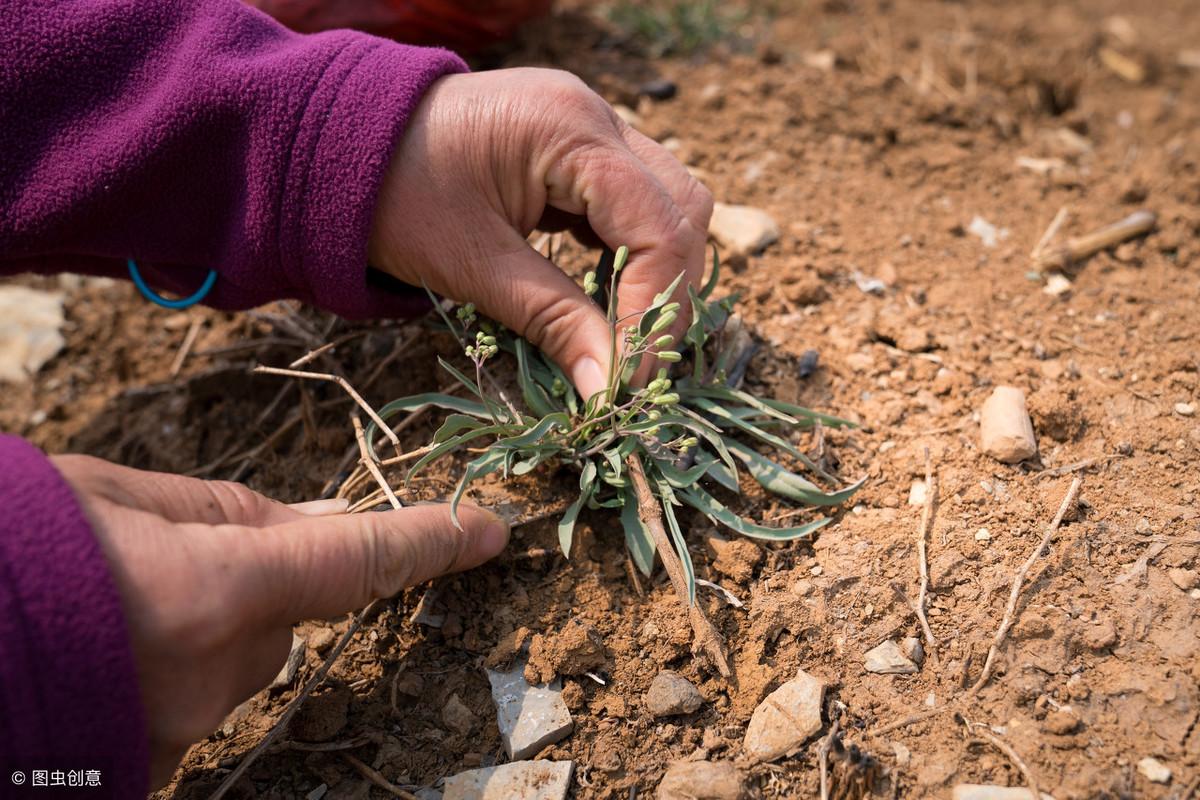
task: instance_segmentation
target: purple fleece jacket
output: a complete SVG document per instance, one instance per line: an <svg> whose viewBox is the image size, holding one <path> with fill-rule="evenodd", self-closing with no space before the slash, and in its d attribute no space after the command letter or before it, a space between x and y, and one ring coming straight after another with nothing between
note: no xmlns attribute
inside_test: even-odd
<svg viewBox="0 0 1200 800"><path fill-rule="evenodd" d="M466 67L447 51L410 47L347 30L300 36L233 0L0 0L0 273L73 271L122 276L128 256L136 259L152 286L190 294L212 267L220 274L207 303L224 308L247 308L275 299L296 298L349 317L410 315L424 305L416 293L394 292L368 281L367 242L376 196L395 143L426 88L440 76ZM119 597L102 552L72 491L42 453L17 438L0 436L0 796L44 795L31 785L34 770L63 770L99 770L100 787L86 796L138 797L148 788L148 750L138 682ZM12 785L13 770L25 772L24 788Z"/></svg>

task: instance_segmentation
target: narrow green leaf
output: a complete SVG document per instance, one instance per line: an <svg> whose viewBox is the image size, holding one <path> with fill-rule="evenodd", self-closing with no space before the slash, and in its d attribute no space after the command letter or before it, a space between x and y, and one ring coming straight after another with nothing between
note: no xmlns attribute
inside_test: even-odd
<svg viewBox="0 0 1200 800"><path fill-rule="evenodd" d="M518 367L518 382L525 402L529 409L539 417L544 417L556 411L548 394L534 379L530 371L529 358L529 344L522 338L518 336L515 340L515 350Z"/></svg>
<svg viewBox="0 0 1200 800"><path fill-rule="evenodd" d="M824 518L799 526L783 528L771 528L748 522L731 511L702 489L694 488L681 493L684 502L702 512L712 520L746 536L759 539L779 541L793 540L807 536L831 522L832 518Z"/></svg>
<svg viewBox="0 0 1200 800"><path fill-rule="evenodd" d="M710 276L708 280L700 291L699 296L702 300L708 300L718 284L720 276L720 265L717 248L714 244L712 251L712 268Z"/></svg>
<svg viewBox="0 0 1200 800"><path fill-rule="evenodd" d="M814 484L758 453L743 443L732 440L728 440L727 445L731 453L743 462L752 476L765 488L774 493L809 505L820 506L833 506L842 503L854 494L865 481L865 477L851 486L833 493L826 493Z"/></svg>
<svg viewBox="0 0 1200 800"><path fill-rule="evenodd" d="M858 424L842 418L818 412L793 404L769 398L763 398L761 402L774 409L783 413L799 419L803 422L805 420L819 422L826 427L835 428L857 428Z"/></svg>
<svg viewBox="0 0 1200 800"><path fill-rule="evenodd" d="M571 423L567 413L561 411L552 413L544 417L535 425L527 431L519 435L500 439L498 444L515 448L526 448L536 444L553 431L567 429Z"/></svg>
<svg viewBox="0 0 1200 800"><path fill-rule="evenodd" d="M459 531L463 529L457 513L458 507L465 492L470 483L495 471L505 465L507 452L499 450L490 450L468 464L450 502L450 507L452 522Z"/></svg>
<svg viewBox="0 0 1200 800"><path fill-rule="evenodd" d="M464 430L473 430L485 426L486 422L475 417L459 414L450 414L443 422L432 439L435 444L447 441L448 439Z"/></svg>
<svg viewBox="0 0 1200 800"><path fill-rule="evenodd" d="M508 429L504 426L492 425L472 430L449 439L421 457L409 470L405 478L406 484L422 469L431 462L451 452L465 443L483 436L500 434Z"/></svg>
<svg viewBox="0 0 1200 800"><path fill-rule="evenodd" d="M592 494L597 471L594 462L588 461L583 470L580 477L580 494L577 498L566 510L558 525L558 535L560 547L565 557L569 559L573 538L573 533L578 514Z"/></svg>
<svg viewBox="0 0 1200 800"><path fill-rule="evenodd" d="M695 602L695 577L694 568L691 557L673 509L673 503L664 498L662 505L663 512L676 550L683 567L685 580L688 592L688 604L692 606Z"/></svg>

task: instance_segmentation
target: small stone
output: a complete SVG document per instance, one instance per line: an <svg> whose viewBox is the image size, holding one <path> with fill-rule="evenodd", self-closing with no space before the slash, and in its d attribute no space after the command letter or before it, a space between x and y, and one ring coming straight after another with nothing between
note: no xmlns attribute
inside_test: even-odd
<svg viewBox="0 0 1200 800"><path fill-rule="evenodd" d="M992 538L990 532L987 528L980 528L975 534L975 540L977 541L984 542L988 541Z"/></svg>
<svg viewBox="0 0 1200 800"><path fill-rule="evenodd" d="M985 248L994 248L1001 241L1008 238L1009 234L1008 229L998 228L980 216L975 215L965 230L978 237Z"/></svg>
<svg viewBox="0 0 1200 800"><path fill-rule="evenodd" d="M802 55L802 61L806 66L824 71L832 71L836 65L837 61L836 53L830 49L823 49L823 50L807 52Z"/></svg>
<svg viewBox="0 0 1200 800"><path fill-rule="evenodd" d="M746 730L743 746L745 753L755 761L772 761L796 749L808 739L822 729L821 715L824 686L821 680L799 669L797 677L783 684L764 699L754 711Z"/></svg>
<svg viewBox="0 0 1200 800"><path fill-rule="evenodd" d="M662 670L653 680L645 696L645 704L650 713L657 717L694 713L702 704L704 700L694 685L679 673L669 670Z"/></svg>
<svg viewBox="0 0 1200 800"><path fill-rule="evenodd" d="M678 87L674 82L667 79L655 79L643 83L638 89L639 94L649 97L654 100L661 101L669 100L675 97L678 91Z"/></svg>
<svg viewBox="0 0 1200 800"><path fill-rule="evenodd" d="M498 766L467 771L445 779L443 800L508 800L515 797L524 800L564 800L570 788L574 766L573 761L558 762L546 760L534 761L518 761Z"/></svg>
<svg viewBox="0 0 1200 800"><path fill-rule="evenodd" d="M299 667L303 663L307 649L307 641L293 631L292 645L285 663L270 685L269 689L276 689L288 686L295 680Z"/></svg>
<svg viewBox="0 0 1200 800"><path fill-rule="evenodd" d="M1045 286L1043 288L1044 293L1051 296L1062 296L1071 290L1072 284L1070 280L1061 274L1057 273L1052 273L1047 277Z"/></svg>
<svg viewBox="0 0 1200 800"><path fill-rule="evenodd" d="M952 800L1032 800L1033 794L1031 790L1025 787L1011 787L991 785L967 784L960 784L953 787L951 796ZM1054 800L1051 796L1042 791L1041 796L1043 800Z"/></svg>
<svg viewBox="0 0 1200 800"><path fill-rule="evenodd" d="M66 343L61 331L65 321L62 293L44 291L16 285L0 286L0 382L24 383L61 350Z"/></svg>
<svg viewBox="0 0 1200 800"><path fill-rule="evenodd" d="M903 655L915 664L919 665L923 663L925 653L921 639L917 637L906 637L901 643L900 648Z"/></svg>
<svg viewBox="0 0 1200 800"><path fill-rule="evenodd" d="M1189 591L1189 597L1194 600L1200 600L1200 588L1196 588Z"/></svg>
<svg viewBox="0 0 1200 800"><path fill-rule="evenodd" d="M316 629L309 635L308 640L309 645L316 653L321 654L325 653L333 644L336 637L334 631L329 628L322 627Z"/></svg>
<svg viewBox="0 0 1200 800"><path fill-rule="evenodd" d="M1193 570L1176 567L1168 569L1168 576L1173 583L1180 589L1186 592L1196 587L1198 582L1198 577L1197 572Z"/></svg>
<svg viewBox="0 0 1200 800"><path fill-rule="evenodd" d="M1138 762L1137 766L1139 773L1152 782L1156 783L1165 784L1170 783L1172 776L1172 770L1155 758L1151 757L1145 757Z"/></svg>
<svg viewBox="0 0 1200 800"><path fill-rule="evenodd" d="M715 203L709 229L711 236L721 245L729 249L732 255L749 255L758 253L779 239L780 233L778 226L768 213L755 207Z"/></svg>
<svg viewBox="0 0 1200 800"><path fill-rule="evenodd" d="M1174 411L1181 416L1190 417L1194 415L1196 410L1196 407L1194 403L1189 403L1179 402L1174 405Z"/></svg>
<svg viewBox="0 0 1200 800"><path fill-rule="evenodd" d="M981 413L981 436L983 449L986 454L1004 463L1013 464L1033 457L1037 452L1037 445L1026 404L1025 395L1020 389L1008 386L997 386L984 404Z"/></svg>
<svg viewBox="0 0 1200 800"><path fill-rule="evenodd" d="M1079 725L1078 717L1065 709L1057 709L1050 712L1043 721L1042 727L1049 733L1057 735L1066 735L1075 731Z"/></svg>
<svg viewBox="0 0 1200 800"><path fill-rule="evenodd" d="M456 693L451 695L442 710L441 719L447 729L462 736L468 735L474 727L476 722L476 717Z"/></svg>
<svg viewBox="0 0 1200 800"><path fill-rule="evenodd" d="M422 625L434 628L441 628L445 620L445 612L438 608L436 589L430 588L424 591L410 617L410 622L415 625Z"/></svg>
<svg viewBox="0 0 1200 800"><path fill-rule="evenodd" d="M921 506L925 504L927 493L927 487L924 481L918 479L911 484L909 496L907 501L909 505L917 506Z"/></svg>
<svg viewBox="0 0 1200 800"><path fill-rule="evenodd" d="M865 654L865 667L868 672L883 674L909 674L918 672L919 668L908 658L903 653L897 643L888 639Z"/></svg>
<svg viewBox="0 0 1200 800"><path fill-rule="evenodd" d="M678 761L667 770L659 784L656 795L657 800L740 800L746 796L744 775L731 761Z"/></svg>
<svg viewBox="0 0 1200 800"><path fill-rule="evenodd" d="M818 351L814 349L807 349L801 355L797 367L797 373L800 378L806 378L816 372L819 366L820 355Z"/></svg>
<svg viewBox="0 0 1200 800"><path fill-rule="evenodd" d="M444 800L442 792L430 787L423 787L415 791L414 794L417 800Z"/></svg>
<svg viewBox="0 0 1200 800"><path fill-rule="evenodd" d="M726 539L714 533L706 537L706 544L714 557L712 565L715 570L739 583L746 583L752 579L754 570L763 559L763 553L757 545L745 538Z"/></svg>
<svg viewBox="0 0 1200 800"><path fill-rule="evenodd" d="M897 766L907 766L911 759L911 751L903 744L899 742L891 743Z"/></svg>
<svg viewBox="0 0 1200 800"><path fill-rule="evenodd" d="M305 795L305 800L322 800L328 791L328 784L323 783Z"/></svg>
<svg viewBox="0 0 1200 800"><path fill-rule="evenodd" d="M520 760L538 752L547 745L560 741L571 733L574 725L569 712L561 696L561 683L558 679L548 684L532 686L524 679L524 664L518 661L510 671L487 670L494 702L497 708L497 722L505 748L511 759Z"/></svg>
<svg viewBox="0 0 1200 800"><path fill-rule="evenodd" d="M1094 651L1099 651L1109 649L1117 643L1118 637L1115 627L1111 620L1102 619L1086 627L1083 633L1083 642L1085 646Z"/></svg>

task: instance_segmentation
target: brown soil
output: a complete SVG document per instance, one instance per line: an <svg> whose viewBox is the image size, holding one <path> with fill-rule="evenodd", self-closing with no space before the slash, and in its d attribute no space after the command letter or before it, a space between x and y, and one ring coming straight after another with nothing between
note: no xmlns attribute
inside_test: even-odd
<svg viewBox="0 0 1200 800"><path fill-rule="evenodd" d="M991 724L1055 798L1182 796L1200 773L1200 600L1192 596L1200 534L1200 419L1174 411L1199 395L1200 70L1178 65L1177 54L1200 41L1193 0L895 4L831 0L759 9L738 26L738 38L696 55L650 61L582 2L530 30L518 47L493 56L496 64L551 64L573 69L615 101L636 104L636 84L657 74L679 84L677 99L638 104L645 132L671 143L723 201L765 207L781 225L782 239L760 256L731 261L724 288L742 293L744 314L765 346L747 374L754 390L858 419L863 427L804 443L844 478L870 477L854 503L812 542L780 546L712 541L703 518L687 517L698 576L722 584L746 604L736 609L705 588L698 597L728 642L735 681L692 659L684 610L661 575L637 588L627 572L619 524L603 514L584 514L570 561L557 555L553 519L519 527L510 550L489 566L438 582L441 631L409 621L421 590L406 593L363 628L289 731L299 741L367 740L350 751L397 784L417 786L503 757L482 663L531 636L538 677L562 674L576 729L544 757L575 760L577 798L651 796L667 765L686 757L739 758L746 721L762 698L801 667L825 680L843 710L844 738L869 756L856 765L834 762L835 786L873 785L880 796L946 797L955 782L1021 784L1022 776L1002 752L969 736L950 713L877 736L873 730L959 696L978 678L1012 581L1059 505L1076 463L1088 461L1079 505L1032 571L993 679L961 710L970 721ZM273 408L281 379L245 376L249 362L285 364L317 341L360 333L324 362L345 372L373 403L442 384L431 363L450 343L407 323L356 327L280 305L271 317L153 310L124 286L90 282L69 290L68 349L25 388L8 389L0 424L53 451L85 451L139 467L191 472L293 424L252 458L227 458L204 474L239 478L288 502L316 497L347 467L354 443L343 398L332 386L295 387ZM885 639L920 635L910 604L918 585L914 539L922 509L907 502L929 447L941 485L930 545L930 624L939 644L916 675L867 675L862 654ZM1145 206L1159 214L1155 231L1073 267L1071 291L1055 298L1030 277L1029 252L1061 205L1072 210L1064 234L1076 236ZM165 797L205 798L278 717L295 688L260 693L189 754ZM260 759L236 788L236 797L298 797L326 782L330 798L382 796L337 753L279 749ZM980 453L976 412L994 385L1025 389L1041 447L1039 463L1005 467ZM790 758L747 768L756 797L816 796L817 745ZM643 694L661 668L677 671L697 685L706 703L693 715L656 720L643 710ZM546 474L505 487L489 483L476 498L537 508L560 501L572 477ZM296 685L313 673L345 619L300 625L312 647ZM206 325L179 379L168 367L192 317ZM751 492L738 510L767 522L790 512L786 503ZM1145 67L1145 80L1133 84L1103 65L1107 47ZM446 468L413 483L418 498L442 497L455 474ZM1151 785L1135 768L1148 755L1174 770L1171 786ZM976 214L1009 233L990 249L968 230ZM1015 165L1019 156L1062 159L1044 176ZM434 421L428 418L403 433L412 448L427 440ZM820 351L820 369L802 378L799 359L810 347ZM884 282L879 295L860 290L855 274ZM809 65L820 50L833 51L834 68ZM591 257L568 245L565 261L575 268ZM372 382L375 365L412 339Z"/></svg>

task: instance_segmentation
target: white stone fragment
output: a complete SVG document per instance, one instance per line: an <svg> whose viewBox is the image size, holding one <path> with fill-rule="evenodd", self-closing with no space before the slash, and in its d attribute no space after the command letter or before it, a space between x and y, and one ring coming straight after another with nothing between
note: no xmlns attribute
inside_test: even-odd
<svg viewBox="0 0 1200 800"><path fill-rule="evenodd" d="M772 761L794 750L822 729L821 715L824 686L822 681L800 669L796 678L786 682L766 697L754 711L747 728L743 745L746 755L757 761Z"/></svg>
<svg viewBox="0 0 1200 800"><path fill-rule="evenodd" d="M561 696L561 682L557 679L549 684L533 686L524 680L524 663L517 661L508 672L487 670L497 711L497 722L505 748L511 759L520 760L536 753L546 746L561 740L570 734L573 728L572 718Z"/></svg>
<svg viewBox="0 0 1200 800"><path fill-rule="evenodd" d="M518 761L498 766L467 771L445 779L443 800L509 800L516 797L525 800L564 800L570 787L574 765L572 761Z"/></svg>
<svg viewBox="0 0 1200 800"><path fill-rule="evenodd" d="M986 454L1004 463L1013 464L1032 457L1037 453L1037 445L1024 394L1020 389L1009 386L997 386L984 404L981 411L981 436L983 449Z"/></svg>
<svg viewBox="0 0 1200 800"><path fill-rule="evenodd" d="M916 480L911 484L909 496L907 501L909 505L918 506L924 505L927 495L927 486L923 480Z"/></svg>
<svg viewBox="0 0 1200 800"><path fill-rule="evenodd" d="M715 203L709 229L710 235L722 246L729 249L733 254L746 255L758 253L779 239L780 231L772 217L764 211L755 207Z"/></svg>
<svg viewBox="0 0 1200 800"><path fill-rule="evenodd" d="M66 342L60 331L64 324L63 295L58 292L48 292L15 285L0 286L0 382L24 383L61 350Z"/></svg>
<svg viewBox="0 0 1200 800"><path fill-rule="evenodd" d="M293 631L292 643L287 660L268 688L275 689L289 686L295 679L300 666L303 662L307 652L307 642L305 638L300 636Z"/></svg>
<svg viewBox="0 0 1200 800"><path fill-rule="evenodd" d="M1172 776L1172 770L1155 758L1151 757L1145 757L1138 762L1137 766L1139 773L1152 782L1156 783L1165 784L1170 783Z"/></svg>
<svg viewBox="0 0 1200 800"><path fill-rule="evenodd" d="M888 639L865 654L865 667L868 672L883 674L909 674L919 672L919 667L906 657L897 643Z"/></svg>
<svg viewBox="0 0 1200 800"><path fill-rule="evenodd" d="M1044 293L1051 296L1060 296L1070 291L1072 287L1071 281L1063 275L1059 273L1052 273L1047 276L1045 286L1042 288Z"/></svg>
<svg viewBox="0 0 1200 800"><path fill-rule="evenodd" d="M994 248L998 242L1007 239L1009 235L1008 229L998 228L980 216L975 215L967 227L968 232L978 237L986 248Z"/></svg>

